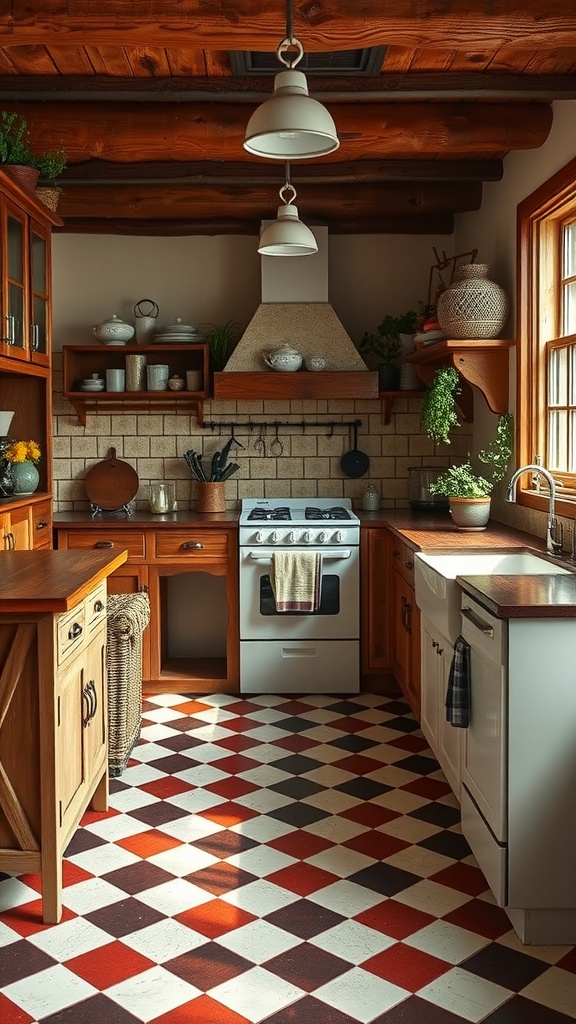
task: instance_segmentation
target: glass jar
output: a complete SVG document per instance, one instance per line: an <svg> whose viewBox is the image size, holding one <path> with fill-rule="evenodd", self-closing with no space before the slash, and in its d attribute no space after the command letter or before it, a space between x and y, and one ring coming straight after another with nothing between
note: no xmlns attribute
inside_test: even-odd
<svg viewBox="0 0 576 1024"><path fill-rule="evenodd" d="M445 471L445 467L413 467L408 469L408 499L410 508L414 511L431 512L444 512L448 510L448 498L443 495L436 495L430 489L430 485L436 482L439 476Z"/></svg>
<svg viewBox="0 0 576 1024"><path fill-rule="evenodd" d="M379 510L380 506L380 495L376 487L372 484L367 488L362 497L362 508L367 511L372 511Z"/></svg>

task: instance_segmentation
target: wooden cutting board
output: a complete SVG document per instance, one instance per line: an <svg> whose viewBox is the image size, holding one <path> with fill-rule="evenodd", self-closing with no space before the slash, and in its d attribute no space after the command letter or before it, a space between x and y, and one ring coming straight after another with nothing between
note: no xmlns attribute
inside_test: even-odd
<svg viewBox="0 0 576 1024"><path fill-rule="evenodd" d="M86 493L90 502L105 510L113 510L118 509L134 499L138 491L139 485L139 479L137 473L131 465L116 457L116 448L109 449L107 458L94 465L87 473L84 481Z"/></svg>

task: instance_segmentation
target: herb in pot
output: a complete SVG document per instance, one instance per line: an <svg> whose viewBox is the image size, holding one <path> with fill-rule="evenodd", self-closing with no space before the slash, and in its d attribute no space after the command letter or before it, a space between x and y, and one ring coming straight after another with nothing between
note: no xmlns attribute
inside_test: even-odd
<svg viewBox="0 0 576 1024"><path fill-rule="evenodd" d="M420 411L422 427L427 434L436 443L450 444L449 432L452 428L460 425L458 418L456 406L456 397L461 391L459 374L454 367L443 367L436 372L433 383L427 391L422 401Z"/></svg>

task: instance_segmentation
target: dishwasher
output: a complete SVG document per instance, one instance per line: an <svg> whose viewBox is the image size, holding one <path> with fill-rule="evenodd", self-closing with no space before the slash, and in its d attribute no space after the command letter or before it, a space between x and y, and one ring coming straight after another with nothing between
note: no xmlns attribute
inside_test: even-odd
<svg viewBox="0 0 576 1024"><path fill-rule="evenodd" d="M470 646L471 709L469 726L463 732L462 773L462 830L500 906L507 904L508 772L507 728L508 724L507 677L507 623L492 615L464 592L461 599L461 633Z"/></svg>

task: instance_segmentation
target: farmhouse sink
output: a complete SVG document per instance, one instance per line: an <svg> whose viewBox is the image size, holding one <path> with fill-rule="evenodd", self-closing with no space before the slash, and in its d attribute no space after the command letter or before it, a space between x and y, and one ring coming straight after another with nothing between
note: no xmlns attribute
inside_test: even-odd
<svg viewBox="0 0 576 1024"><path fill-rule="evenodd" d="M429 553L417 552L415 556L415 600L423 616L429 620L447 639L454 643L460 632L460 589L456 581L456 576L485 575L524 575L565 574L571 572L528 550L520 550L512 552L494 551L465 551Z"/></svg>

